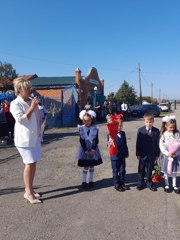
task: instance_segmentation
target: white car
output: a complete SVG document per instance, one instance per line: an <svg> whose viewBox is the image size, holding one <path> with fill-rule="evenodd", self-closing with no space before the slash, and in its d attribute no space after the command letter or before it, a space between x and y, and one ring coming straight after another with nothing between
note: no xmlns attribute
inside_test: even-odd
<svg viewBox="0 0 180 240"><path fill-rule="evenodd" d="M170 109L169 108L169 104L167 103L160 103L159 106L161 109L161 111L167 111L167 113Z"/></svg>

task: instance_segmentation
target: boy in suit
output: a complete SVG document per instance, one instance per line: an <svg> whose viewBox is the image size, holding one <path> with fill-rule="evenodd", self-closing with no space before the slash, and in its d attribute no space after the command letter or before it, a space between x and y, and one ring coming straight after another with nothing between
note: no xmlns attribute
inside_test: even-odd
<svg viewBox="0 0 180 240"><path fill-rule="evenodd" d="M148 188L152 191L157 191L157 190L153 185L152 180L151 182L152 170L153 170L155 161L158 159L160 153L159 144L159 129L153 127L154 120L154 116L150 113L146 113L144 116L144 124L146 125L138 129L137 135L136 146L136 154L138 161L139 159L138 170L138 183L137 190L141 190L144 188L145 180L145 174L146 176L146 184Z"/></svg>
<svg viewBox="0 0 180 240"><path fill-rule="evenodd" d="M125 185L126 165L126 157L127 159L129 155L128 148L126 139L126 135L124 131L122 131L123 123L122 119L119 120L118 128L118 132L114 140L110 138L110 135L107 136L110 147L110 153L113 148L115 149L116 147L117 151L116 154L110 154L111 163L112 169L113 180L114 184L114 188L118 191L122 192L126 190L129 190L129 187Z"/></svg>

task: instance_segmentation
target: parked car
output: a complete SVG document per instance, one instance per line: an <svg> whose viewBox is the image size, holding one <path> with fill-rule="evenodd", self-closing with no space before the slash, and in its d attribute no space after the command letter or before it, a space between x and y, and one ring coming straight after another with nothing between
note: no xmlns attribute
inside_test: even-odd
<svg viewBox="0 0 180 240"><path fill-rule="evenodd" d="M161 109L161 111L170 111L170 107L168 103L160 103L159 106Z"/></svg>
<svg viewBox="0 0 180 240"><path fill-rule="evenodd" d="M155 116L157 117L160 116L161 110L158 106L159 105L153 104L145 104L147 105L142 105L132 106L131 109L131 115L137 117L143 117L145 113L151 113Z"/></svg>

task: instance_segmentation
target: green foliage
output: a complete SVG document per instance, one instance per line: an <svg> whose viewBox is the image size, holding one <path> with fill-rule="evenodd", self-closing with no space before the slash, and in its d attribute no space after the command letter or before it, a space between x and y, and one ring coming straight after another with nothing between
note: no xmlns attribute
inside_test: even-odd
<svg viewBox="0 0 180 240"><path fill-rule="evenodd" d="M15 78L17 76L16 72L15 68L14 70L12 64L4 62L3 64L0 60L0 77L7 77L8 79Z"/></svg>
<svg viewBox="0 0 180 240"><path fill-rule="evenodd" d="M128 82L124 80L123 84L121 86L117 92L116 91L115 98L116 100L122 102L127 102L131 105L137 104L137 96L133 86L129 86L129 83Z"/></svg>
<svg viewBox="0 0 180 240"><path fill-rule="evenodd" d="M109 101L113 102L115 100L114 97L114 93L112 92L108 94L107 99Z"/></svg>
<svg viewBox="0 0 180 240"><path fill-rule="evenodd" d="M160 175L160 167L157 163L157 165L155 165L153 171L152 170L152 175Z"/></svg>
<svg viewBox="0 0 180 240"><path fill-rule="evenodd" d="M13 89L13 79L17 77L16 71L13 67L12 64L4 62L3 64L0 60L0 90L5 91L12 89Z"/></svg>

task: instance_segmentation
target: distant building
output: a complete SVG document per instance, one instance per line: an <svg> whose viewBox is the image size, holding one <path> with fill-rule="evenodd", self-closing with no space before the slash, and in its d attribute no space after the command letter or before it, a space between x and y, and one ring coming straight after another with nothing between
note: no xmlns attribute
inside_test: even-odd
<svg viewBox="0 0 180 240"><path fill-rule="evenodd" d="M101 104L103 104L104 100L104 80L100 80L99 76L98 75L97 69L93 67L93 68L90 69L87 76L81 76L81 70L77 68L75 71L76 80L76 84L78 93L78 97L80 101L81 105L82 110L83 109L88 99L93 105L94 97L96 97L96 100ZM98 90L95 90L96 89Z"/></svg>
<svg viewBox="0 0 180 240"><path fill-rule="evenodd" d="M25 79L30 80L34 90L42 96L42 100L48 112L49 127L57 127L67 125L74 123L77 117L76 110L77 112L77 103L79 103L79 110L84 108L84 107L88 99L93 105L95 100L103 103L105 98L104 95L104 80L100 80L98 74L97 69L93 67L90 70L87 76L81 76L81 71L78 67L75 71L75 76L55 77L39 77L36 75L29 75L23 76Z"/></svg>

